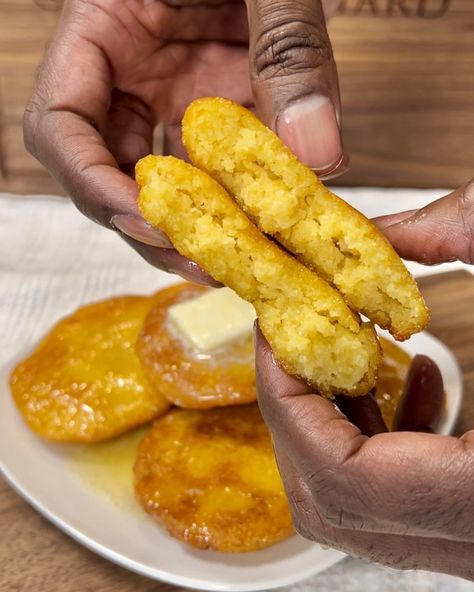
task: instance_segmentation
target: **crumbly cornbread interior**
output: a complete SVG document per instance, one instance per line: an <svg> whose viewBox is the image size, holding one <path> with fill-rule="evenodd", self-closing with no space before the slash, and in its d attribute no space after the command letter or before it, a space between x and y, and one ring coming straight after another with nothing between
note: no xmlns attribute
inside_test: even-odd
<svg viewBox="0 0 474 592"><path fill-rule="evenodd" d="M401 340L424 328L429 319L428 312L415 282L399 257L385 238L370 221L326 188L312 171L300 162L272 131L265 127L250 111L226 99L205 98L196 100L188 107L183 120L183 140L192 162L222 184L261 230L273 236L307 266L338 288L351 308L362 313Z"/></svg>
<svg viewBox="0 0 474 592"><path fill-rule="evenodd" d="M380 348L373 327L363 322L348 308L339 292L264 236L247 217L221 186L205 173L173 157L148 156L137 163L136 176L140 188L139 207L146 220L166 233L181 254L194 260L217 280L230 287L255 306L261 329L278 359L289 373L302 377L310 383L322 394L330 396L335 393L364 394L373 387L381 357Z"/></svg>

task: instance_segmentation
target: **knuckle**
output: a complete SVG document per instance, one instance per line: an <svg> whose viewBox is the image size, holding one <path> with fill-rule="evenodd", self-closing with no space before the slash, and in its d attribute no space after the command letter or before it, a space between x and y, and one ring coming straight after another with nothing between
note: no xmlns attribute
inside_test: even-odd
<svg viewBox="0 0 474 592"><path fill-rule="evenodd" d="M35 85L32 94L27 103L24 111L22 120L24 144L29 153L38 158L39 156L39 149L38 142L41 138L40 126L42 118L48 106L48 96L51 94L50 69L47 64L48 58L46 57L38 67L35 76Z"/></svg>
<svg viewBox="0 0 474 592"><path fill-rule="evenodd" d="M24 145L29 153L36 157L38 152L37 147L38 127L42 109L42 101L35 92L27 103L23 116L23 133Z"/></svg>
<svg viewBox="0 0 474 592"><path fill-rule="evenodd" d="M473 179L465 185L462 190L458 202L458 210L462 225L462 229L467 245L466 263L474 263L474 179Z"/></svg>
<svg viewBox="0 0 474 592"><path fill-rule="evenodd" d="M318 30L316 26L295 21L288 21L277 25L262 32L256 41L252 59L254 76L259 79L266 79L275 76L284 76L299 73L309 72L333 60L332 48L326 33Z"/></svg>

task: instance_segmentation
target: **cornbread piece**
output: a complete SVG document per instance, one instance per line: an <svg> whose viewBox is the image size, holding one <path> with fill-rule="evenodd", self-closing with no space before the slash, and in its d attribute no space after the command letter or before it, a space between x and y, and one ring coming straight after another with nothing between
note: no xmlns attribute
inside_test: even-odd
<svg viewBox="0 0 474 592"><path fill-rule="evenodd" d="M196 355L182 338L178 335L168 317L168 311L173 305L194 298L207 292L208 288L188 283L183 283L161 291L157 296L154 306L147 316L136 344L136 350L144 370L150 381L169 401L181 407L199 409L254 402L256 397L253 339L251 335L245 339L230 344L207 356ZM212 315L214 311L208 310L208 316Z"/></svg>
<svg viewBox="0 0 474 592"><path fill-rule="evenodd" d="M415 282L394 250L377 228L361 214L328 190L311 170L301 163L271 130L267 128L250 112L229 100L213 98L195 100L188 108L183 119L183 140L192 162L213 177L233 195L239 204L262 231L273 236L307 266L338 288L351 308L362 313L401 340L424 328L429 320L428 312Z"/></svg>
<svg viewBox="0 0 474 592"><path fill-rule="evenodd" d="M140 445L134 468L136 497L145 511L164 523L171 535L195 547L233 553L253 551L269 546L293 534L290 511L274 457L270 436L256 405L223 408L206 411L174 410L156 421Z"/></svg>
<svg viewBox="0 0 474 592"><path fill-rule="evenodd" d="M276 357L289 373L302 377L314 386L322 395L331 396L335 393L363 394L372 388L381 356L378 342L372 326L364 323L349 309L338 292L316 275L265 237L250 221L221 186L206 174L175 158L149 156L138 162L136 170L137 180L140 187L139 208L148 222L164 231L181 254L194 260L217 280L231 288L244 299L254 304L262 331L271 345Z"/></svg>
<svg viewBox="0 0 474 592"><path fill-rule="evenodd" d="M135 351L135 342L146 315L154 303L153 297L117 297L82 307L70 316L60 321L42 341L32 354L15 368L10 379L11 390L16 405L28 426L39 435L48 440L58 442L81 443L97 442L111 438L149 421L168 410L170 404L155 386L147 381Z"/></svg>

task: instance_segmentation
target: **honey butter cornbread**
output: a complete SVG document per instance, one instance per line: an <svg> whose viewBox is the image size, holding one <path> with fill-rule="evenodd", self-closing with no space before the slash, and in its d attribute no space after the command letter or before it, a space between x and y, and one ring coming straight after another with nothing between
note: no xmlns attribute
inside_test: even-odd
<svg viewBox="0 0 474 592"><path fill-rule="evenodd" d="M135 350L135 343L145 318L154 303L154 297L122 296L86 305L57 323L29 356L17 365L10 378L11 391L16 405L27 425L36 433L49 441L67 443L89 443L107 440L145 423L166 412L171 405L154 384L147 379Z"/></svg>
<svg viewBox="0 0 474 592"><path fill-rule="evenodd" d="M257 397L256 393L253 338L251 334L209 355L197 355L183 340L170 321L170 312L175 305L192 300L209 292L210 288L186 282L165 289L155 296L155 304L146 317L136 343L136 351L146 375L152 384L173 404L182 407L197 409L206 409L218 406L236 405L255 401ZM206 323L210 325L210 317L216 312L208 308Z"/></svg>
<svg viewBox="0 0 474 592"><path fill-rule="evenodd" d="M354 395L364 394L373 387L381 355L380 348L372 325L361 322L358 316L348 308L339 292L263 235L219 184L205 173L188 164L173 157L147 156L136 165L136 178L140 187L139 202L140 210L147 221L165 232L181 254L194 260L217 280L230 287L243 298L254 305L262 332L269 342L277 358L288 372L301 377L313 385L322 395L331 396L335 393Z"/></svg>
<svg viewBox="0 0 474 592"><path fill-rule="evenodd" d="M196 99L188 108L183 119L183 141L193 163L217 180L237 201L247 214L263 232L273 236L307 266L339 289L350 308L361 312L383 328L388 329L397 339L402 340L425 327L429 319L428 312L415 282L394 250L377 228L361 214L335 195L320 182L312 170L301 163L273 132L264 126L253 113L228 100L217 98Z"/></svg>
<svg viewBox="0 0 474 592"><path fill-rule="evenodd" d="M200 411L181 409L174 409L164 417L155 422L139 447L134 467L134 485L137 499L146 512L165 525L171 535L197 548L236 553L253 551L267 547L294 534L288 502L275 460L270 435L257 406L257 404Z"/></svg>

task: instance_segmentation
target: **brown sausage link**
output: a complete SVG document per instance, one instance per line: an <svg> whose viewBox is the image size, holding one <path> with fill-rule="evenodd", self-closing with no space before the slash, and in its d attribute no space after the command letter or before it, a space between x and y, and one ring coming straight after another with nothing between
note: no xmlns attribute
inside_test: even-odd
<svg viewBox="0 0 474 592"><path fill-rule="evenodd" d="M379 406L372 391L366 395L358 397L349 397L342 395L336 397L335 402L338 408L346 415L350 422L357 426L364 435L368 436L372 436L379 433L383 433L388 431L383 419Z"/></svg>
<svg viewBox="0 0 474 592"><path fill-rule="evenodd" d="M443 380L439 368L431 359L424 355L417 355L413 360L405 383L404 390L395 415L394 424L394 430L401 431L435 432L440 420L444 401L444 391Z"/></svg>

